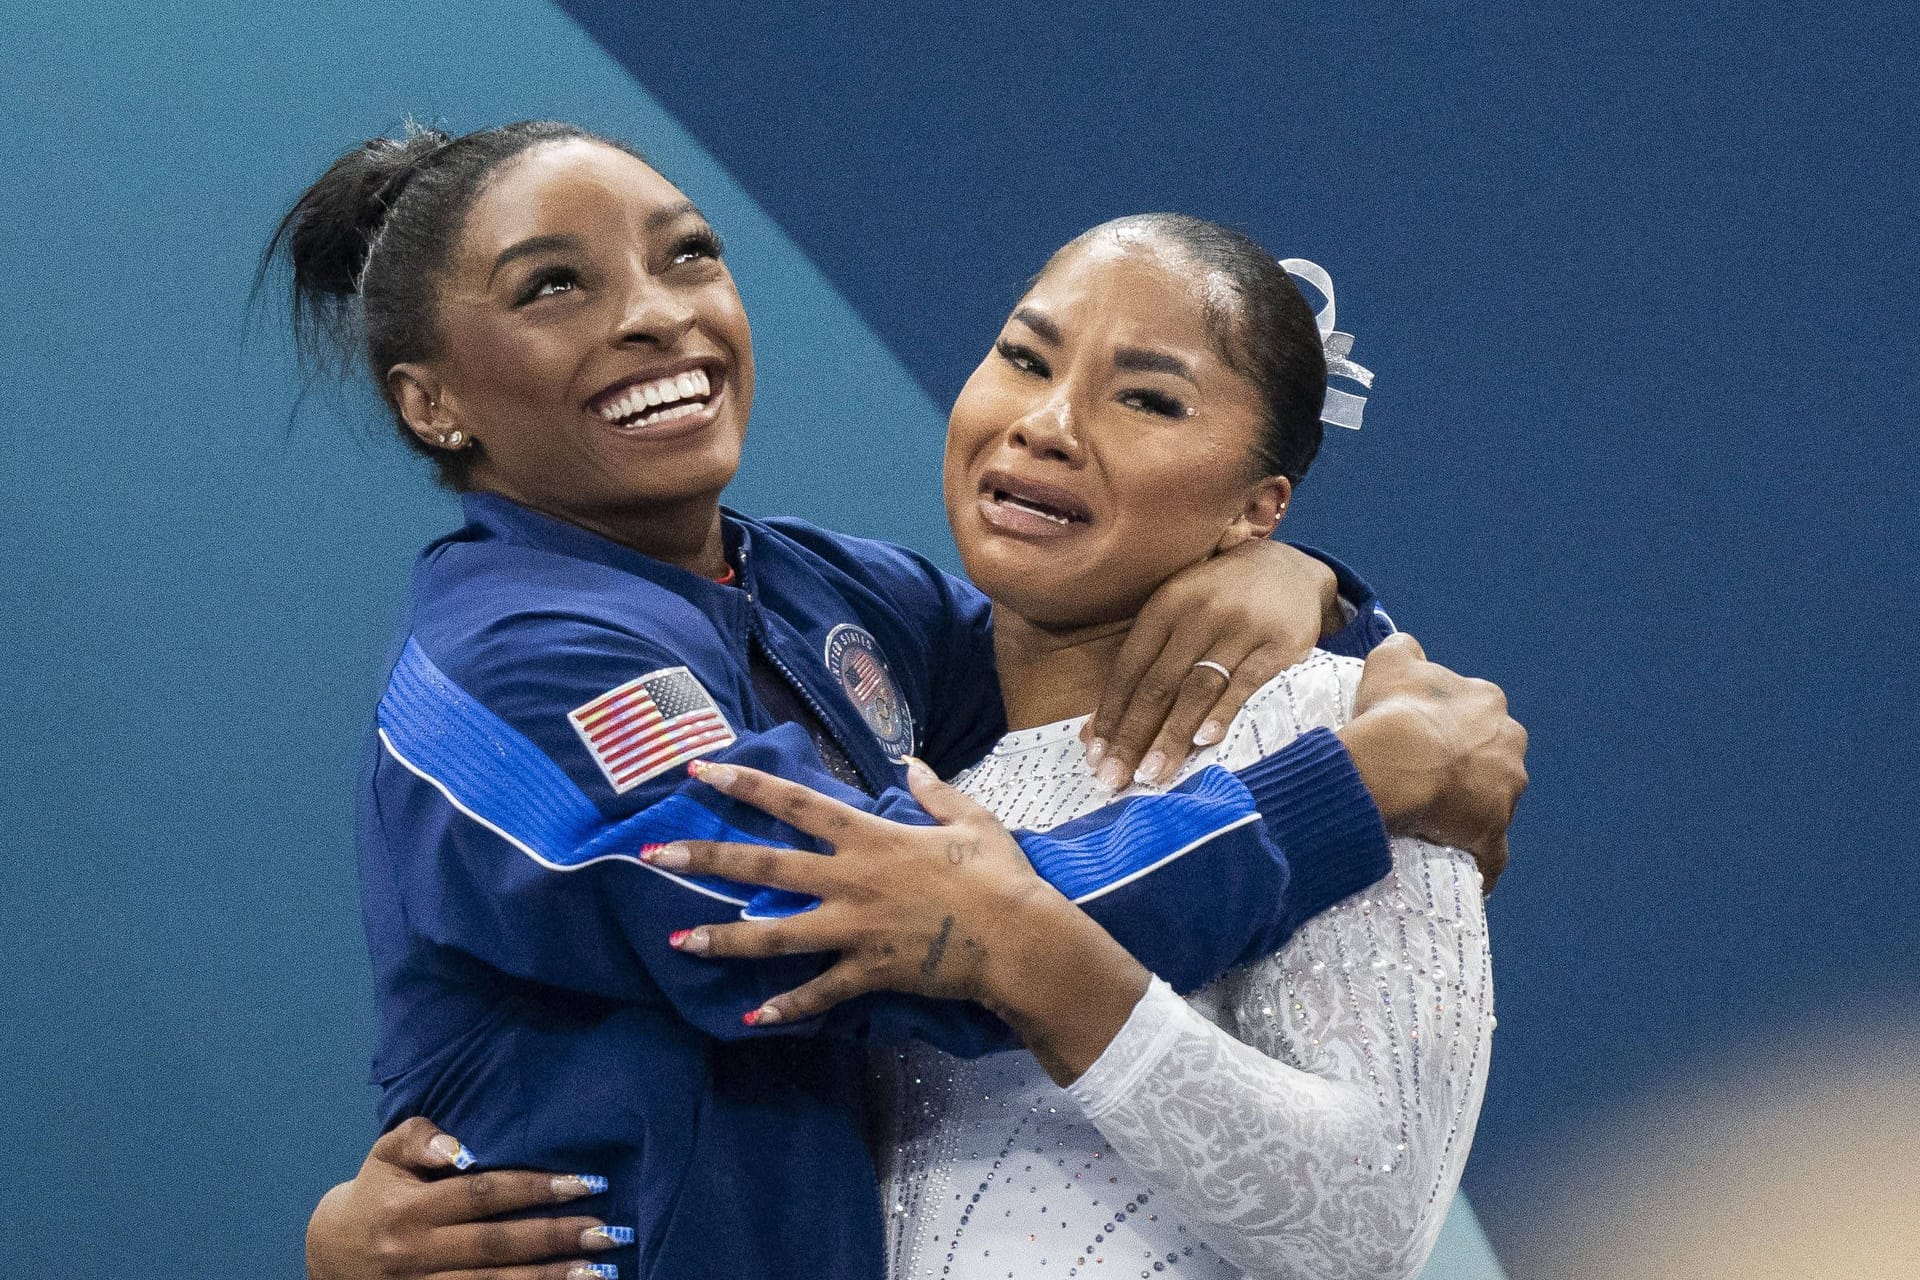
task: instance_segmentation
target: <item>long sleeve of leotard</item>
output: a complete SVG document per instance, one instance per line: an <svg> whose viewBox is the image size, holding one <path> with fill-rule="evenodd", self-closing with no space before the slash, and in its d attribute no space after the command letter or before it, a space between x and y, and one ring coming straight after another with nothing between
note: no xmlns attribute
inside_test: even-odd
<svg viewBox="0 0 1920 1280"><path fill-rule="evenodd" d="M1230 975L1208 993L1223 998L1222 1027L1156 981L1114 1042L1068 1091L1121 1157L1157 1187L1163 1204L1219 1255L1253 1275L1320 1278L1415 1276L1431 1250L1460 1177L1484 1091L1493 1023L1490 965L1479 873L1466 854L1417 841L1396 839L1393 870L1380 884L1310 920L1281 952Z"/></svg>

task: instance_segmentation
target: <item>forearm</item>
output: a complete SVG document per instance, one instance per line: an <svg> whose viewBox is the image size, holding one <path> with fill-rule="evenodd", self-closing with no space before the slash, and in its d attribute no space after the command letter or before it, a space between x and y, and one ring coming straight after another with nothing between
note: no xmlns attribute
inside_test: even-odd
<svg viewBox="0 0 1920 1280"><path fill-rule="evenodd" d="M1103 1056L1068 1089L1120 1156L1153 1185L1165 1206L1227 1260L1257 1273L1371 1276L1415 1275L1433 1243L1465 1160L1486 1075L1492 1001L1477 878L1464 855L1404 840L1396 845L1396 873L1376 890L1310 924L1287 950L1233 979L1235 1036L1208 1021L1161 985L1148 992Z"/></svg>
<svg viewBox="0 0 1920 1280"><path fill-rule="evenodd" d="M1034 885L999 918L991 934L981 938L982 1003L1014 1029L1055 1083L1069 1084L1098 1059L1128 1019L1152 978L1148 971L1093 920L1050 887Z"/></svg>

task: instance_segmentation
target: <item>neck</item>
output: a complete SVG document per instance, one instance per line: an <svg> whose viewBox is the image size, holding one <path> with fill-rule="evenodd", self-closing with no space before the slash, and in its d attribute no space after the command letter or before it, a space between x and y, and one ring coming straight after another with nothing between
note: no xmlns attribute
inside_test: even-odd
<svg viewBox="0 0 1920 1280"><path fill-rule="evenodd" d="M495 492L554 518L587 530L650 557L716 580L730 569L725 554L717 493L633 508L585 512L560 509L501 489Z"/></svg>
<svg viewBox="0 0 1920 1280"><path fill-rule="evenodd" d="M997 605L994 617L995 650L1009 730L1020 730L1092 713L1108 676L1134 622L1134 617L1082 627L1050 631Z"/></svg>

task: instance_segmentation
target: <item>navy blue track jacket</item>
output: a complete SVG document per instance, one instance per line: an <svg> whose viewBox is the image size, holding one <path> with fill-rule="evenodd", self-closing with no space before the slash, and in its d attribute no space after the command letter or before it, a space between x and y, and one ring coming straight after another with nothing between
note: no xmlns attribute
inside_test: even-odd
<svg viewBox="0 0 1920 1280"><path fill-rule="evenodd" d="M409 633L391 670L364 769L358 825L363 908L376 981L383 1126L419 1113L461 1137L485 1166L526 1166L608 1176L611 1188L590 1210L637 1233L635 1245L602 1256L629 1277L882 1277L878 1192L863 1138L864 1043L920 1038L965 1056L1011 1045L1006 1028L971 1004L875 993L807 1022L750 1029L740 1015L823 970L830 956L718 963L672 950L670 931L804 907L773 891L673 874L638 860L643 845L678 838L734 839L818 849L817 842L688 778L684 762L695 757L757 766L901 821L929 821L906 794L895 756L912 751L945 777L976 761L1004 730L986 600L910 552L789 521L723 516L737 586L718 584L492 495L468 494L465 527L425 549L415 573ZM1303 919L1383 875L1390 861L1381 821L1339 742L1322 731L1237 775L1209 769L1169 793L1130 798L1047 834L1015 832L1037 870L1082 906L1148 967L1183 991L1277 947ZM1360 654L1391 629L1364 586L1336 565L1357 618L1329 647Z"/></svg>

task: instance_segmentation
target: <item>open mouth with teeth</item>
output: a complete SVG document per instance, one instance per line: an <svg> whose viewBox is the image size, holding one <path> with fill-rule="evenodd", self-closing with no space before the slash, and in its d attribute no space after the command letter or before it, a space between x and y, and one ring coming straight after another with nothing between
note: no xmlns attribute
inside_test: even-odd
<svg viewBox="0 0 1920 1280"><path fill-rule="evenodd" d="M994 502L1005 507L1011 507L1030 513L1057 524L1064 526L1087 522L1087 516L1077 511L1055 507L1033 498L1021 495L1005 489L994 489L989 492Z"/></svg>
<svg viewBox="0 0 1920 1280"><path fill-rule="evenodd" d="M1092 524L1092 513L1076 495L1062 488L996 471L983 477L979 489L980 510L988 525L1003 532L1019 536L1042 537L1073 530Z"/></svg>
<svg viewBox="0 0 1920 1280"><path fill-rule="evenodd" d="M604 421L621 428L642 428L661 425L700 413L707 407L714 395L711 381L706 369L694 369L622 388L595 406L595 410Z"/></svg>

